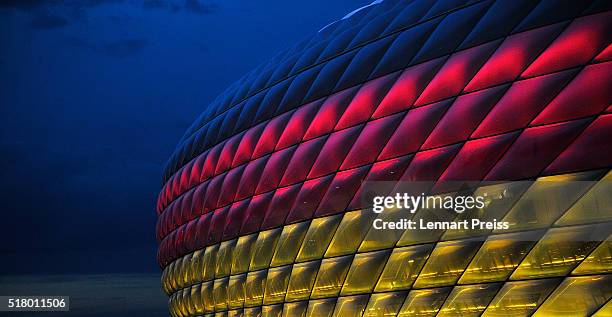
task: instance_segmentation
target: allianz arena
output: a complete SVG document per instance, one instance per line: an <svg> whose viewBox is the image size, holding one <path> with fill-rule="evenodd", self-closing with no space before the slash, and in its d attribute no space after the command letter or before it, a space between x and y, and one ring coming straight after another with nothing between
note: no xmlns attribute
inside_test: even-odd
<svg viewBox="0 0 612 317"><path fill-rule="evenodd" d="M239 79L209 105L181 139L167 165L157 204L158 261L163 269L162 285L168 296L171 316L612 316L612 195L606 191L612 176L612 3L608 1L451 1L385 0L363 7L334 22ZM512 231L435 232L424 236L407 231L373 231L372 222L381 216L393 221L394 213L375 214L363 198L365 183L375 181L396 182L505 181L487 188L493 195L488 203L497 217L517 224ZM557 180L586 185L571 193L553 185ZM594 231L604 235L602 239L589 238Z"/></svg>

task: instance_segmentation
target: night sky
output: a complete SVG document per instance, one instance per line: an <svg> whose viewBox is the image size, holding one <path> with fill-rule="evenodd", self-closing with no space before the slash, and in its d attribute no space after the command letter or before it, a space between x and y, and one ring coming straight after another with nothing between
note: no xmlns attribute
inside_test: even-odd
<svg viewBox="0 0 612 317"><path fill-rule="evenodd" d="M55 274L159 273L155 258L156 244L154 238L155 211L154 206L164 164L184 131L214 97L235 80L278 52L369 1L228 1L178 0L171 2L160 0L68 0L0 0L0 174L2 275Z"/></svg>

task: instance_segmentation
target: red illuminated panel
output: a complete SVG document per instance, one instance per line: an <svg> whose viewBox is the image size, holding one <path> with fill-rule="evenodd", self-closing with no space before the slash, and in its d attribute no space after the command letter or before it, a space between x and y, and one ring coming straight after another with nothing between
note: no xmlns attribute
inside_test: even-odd
<svg viewBox="0 0 612 317"><path fill-rule="evenodd" d="M284 129L292 114L292 112L280 116L272 120L268 123L263 131L255 148L253 153L253 157L256 158L260 157L266 154L268 154L274 150Z"/></svg>
<svg viewBox="0 0 612 317"><path fill-rule="evenodd" d="M295 185L277 189L274 193L273 198L267 211L262 224L262 230L268 229L274 227L284 224L286 218L294 204L303 183L300 183Z"/></svg>
<svg viewBox="0 0 612 317"><path fill-rule="evenodd" d="M584 128L589 120L577 120L569 122L525 129L518 138L502 158L495 165L485 178L487 180L501 180L524 179L540 173Z"/></svg>
<svg viewBox="0 0 612 317"><path fill-rule="evenodd" d="M612 141L612 115L608 114L599 117L586 128L583 133L546 168L545 172L549 174L576 171L582 169L584 165L594 168L603 168L612 165Z"/></svg>
<svg viewBox="0 0 612 317"><path fill-rule="evenodd" d="M524 77L531 77L585 64L609 44L609 35L612 34L612 12L607 12L576 19L529 67L522 75Z"/></svg>
<svg viewBox="0 0 612 317"><path fill-rule="evenodd" d="M302 107L295 111L289 120L275 148L277 150L296 144L301 141L323 101L324 100L318 100Z"/></svg>
<svg viewBox="0 0 612 317"><path fill-rule="evenodd" d="M246 131L242 138L240 143L238 147L233 161L232 166L237 166L242 164L246 162L251 159L253 152L262 133L266 125L262 123L255 127Z"/></svg>
<svg viewBox="0 0 612 317"><path fill-rule="evenodd" d="M290 161L297 146L293 146L293 147L282 150L278 152L273 153L268 160L262 173L260 174L265 176L261 177L258 185L256 189L255 194L257 194L277 188L283 176L283 172L286 168Z"/></svg>
<svg viewBox="0 0 612 317"><path fill-rule="evenodd" d="M318 155L317 159L308 175L308 179L319 177L338 170L338 169L343 162L348 152L360 133L362 126L358 126L332 133L329 137Z"/></svg>
<svg viewBox="0 0 612 317"><path fill-rule="evenodd" d="M356 193L349 206L348 209L353 210L359 209L365 207L362 203L365 201L371 201L372 197L364 197L367 193L364 192L364 186L369 182L385 182L385 184L379 183L378 189L380 194L385 193L385 188L388 194L393 188L392 181L398 181L408 166L413 156L411 155L407 155L402 157L392 159L375 163L370 169L368 175L366 176L362 185Z"/></svg>
<svg viewBox="0 0 612 317"><path fill-rule="evenodd" d="M242 137L242 135L238 135L228 140L222 148L220 152L216 167L213 175L217 175L223 172L228 170L232 165L232 163Z"/></svg>
<svg viewBox="0 0 612 317"><path fill-rule="evenodd" d="M373 80L363 85L356 94L337 124L334 130L338 130L346 128L362 122L368 119L379 104L382 99L388 91L399 75L399 73L394 73L389 75Z"/></svg>
<svg viewBox="0 0 612 317"><path fill-rule="evenodd" d="M327 176L315 179L304 182L298 194L287 218L286 223L298 222L312 217L315 211L333 178L332 174Z"/></svg>
<svg viewBox="0 0 612 317"><path fill-rule="evenodd" d="M377 118L407 109L412 106L417 97L418 97L444 61L444 58L439 58L434 60L420 64L416 66L406 69L401 75L384 98L372 116L373 118Z"/></svg>
<svg viewBox="0 0 612 317"><path fill-rule="evenodd" d="M350 101L359 88L355 87L340 92L327 98L312 121L304 137L305 140L311 139L325 134L331 132L344 112Z"/></svg>
<svg viewBox="0 0 612 317"><path fill-rule="evenodd" d="M379 159L383 160L415 152L419 149L422 144L452 101L448 100L410 110L399 125L380 154Z"/></svg>
<svg viewBox="0 0 612 317"><path fill-rule="evenodd" d="M465 91L472 91L511 81L515 80L535 58L541 51L561 30L565 23L560 23L513 35L507 38L483 66L465 88Z"/></svg>
<svg viewBox="0 0 612 317"><path fill-rule="evenodd" d="M585 116L597 114L605 109L612 101L612 75L612 62L608 62L600 64L590 65L584 68L576 77L532 122L533 125L538 125L555 122L565 121Z"/></svg>
<svg viewBox="0 0 612 317"><path fill-rule="evenodd" d="M428 85L415 103L416 106L422 105L441 100L457 94L462 91L465 86L479 68L483 62L492 52L498 46L499 42L492 42L456 53L450 56L448 60Z"/></svg>
<svg viewBox="0 0 612 317"><path fill-rule="evenodd" d="M270 192L253 197L250 201L250 203L246 212L241 218L243 219L242 227L240 231L240 235L246 235L258 231L261 225L265 215L265 213L272 199L274 193Z"/></svg>
<svg viewBox="0 0 612 317"><path fill-rule="evenodd" d="M233 202L244 170L246 165L242 165L237 168L233 169L226 173L224 179L223 184L218 193L219 199L217 203L214 207L224 206ZM209 191L213 189L209 187Z"/></svg>
<svg viewBox="0 0 612 317"><path fill-rule="evenodd" d="M421 149L428 149L450 144L466 140L506 90L508 86L500 86L458 97L433 130L423 145Z"/></svg>
<svg viewBox="0 0 612 317"><path fill-rule="evenodd" d="M339 169L343 170L356 167L374 162L383 147L403 117L403 114L395 114L397 115L390 116L380 119L368 122L363 129L357 140L352 147L346 158Z"/></svg>
<svg viewBox="0 0 612 317"><path fill-rule="evenodd" d="M315 212L315 216L321 216L341 212L345 209L354 196L360 185L363 179L369 170L370 166L365 166L358 168L340 172L336 174L320 204Z"/></svg>
<svg viewBox="0 0 612 317"><path fill-rule="evenodd" d="M246 199L232 204L229 208L226 222L222 238L226 240L236 236L239 234L248 206L249 208L250 199Z"/></svg>
<svg viewBox="0 0 612 317"><path fill-rule="evenodd" d="M593 60L597 62L610 61L612 60L612 44L610 44Z"/></svg>
<svg viewBox="0 0 612 317"><path fill-rule="evenodd" d="M510 133L481 139L473 140L466 142L445 171L439 178L439 182L453 181L480 180L505 152L518 133Z"/></svg>
<svg viewBox="0 0 612 317"><path fill-rule="evenodd" d="M426 151L419 152L415 155L410 164L400 179L402 181L430 181L437 180L460 148L460 145L453 145L449 146Z"/></svg>
<svg viewBox="0 0 612 317"><path fill-rule="evenodd" d="M574 75L576 71L567 71L553 74L515 82L508 90L473 133L473 137L477 138L510 131L527 126L530 122L564 86Z"/></svg>
<svg viewBox="0 0 612 317"><path fill-rule="evenodd" d="M235 200L240 200L248 197L253 195L262 175L263 170L267 163L269 156L265 156L250 162L246 166L243 173L242 172L242 177L238 186Z"/></svg>
<svg viewBox="0 0 612 317"><path fill-rule="evenodd" d="M325 136L299 144L296 150L284 173L284 175L281 181L280 187L296 183L305 179L326 140Z"/></svg>

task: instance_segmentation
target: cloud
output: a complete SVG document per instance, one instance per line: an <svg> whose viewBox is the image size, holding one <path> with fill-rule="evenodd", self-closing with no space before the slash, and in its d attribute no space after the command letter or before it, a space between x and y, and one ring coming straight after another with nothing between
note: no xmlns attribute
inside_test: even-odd
<svg viewBox="0 0 612 317"><path fill-rule="evenodd" d="M132 56L142 51L147 46L151 43L145 38L139 38L123 39L99 44L93 43L77 37L72 37L67 39L65 43L70 46L96 51L114 57L123 57Z"/></svg>
<svg viewBox="0 0 612 317"><path fill-rule="evenodd" d="M29 24L32 28L36 29L45 30L59 28L63 27L69 24L68 20L61 16L57 15L47 12L40 12L33 17Z"/></svg>
<svg viewBox="0 0 612 317"><path fill-rule="evenodd" d="M51 0L0 0L0 8L5 8L25 10L36 8L44 7L50 5L55 5L59 3L59 1Z"/></svg>
<svg viewBox="0 0 612 317"><path fill-rule="evenodd" d="M141 51L149 44L147 39L142 38L138 38L134 39L130 39L120 40L103 44L99 49L109 55L114 56L123 57L133 55Z"/></svg>
<svg viewBox="0 0 612 317"><path fill-rule="evenodd" d="M159 9L166 10L170 12L189 12L201 15L211 14L217 11L220 6L210 0L145 0L137 1L115 0L67 0L63 1L59 0L0 0L0 8L16 9L30 12L34 12L37 10L53 8L70 12L80 15L86 14L85 10L97 7L102 5L109 4L125 3L132 6L140 6L144 9Z"/></svg>
<svg viewBox="0 0 612 317"><path fill-rule="evenodd" d="M217 8L218 8L216 4L212 3L206 3L202 2L199 0L185 0L185 4L184 7L187 11L191 11L191 12L203 15L205 14L209 14L215 12Z"/></svg>
<svg viewBox="0 0 612 317"><path fill-rule="evenodd" d="M144 8L147 9L164 9L169 7L170 5L168 2L160 0L144 0L143 5Z"/></svg>
<svg viewBox="0 0 612 317"><path fill-rule="evenodd" d="M143 9L160 9L169 11L174 13L183 11L185 12L189 12L201 15L210 14L214 12L218 9L218 5L214 3L210 2L205 2L208 0L182 0L181 4L175 1L151 0L144 0L143 5Z"/></svg>
<svg viewBox="0 0 612 317"><path fill-rule="evenodd" d="M55 0L0 0L0 8L8 8L24 10L29 10L39 8L47 8L53 6L63 6L71 8L89 8L94 7L105 4L112 3L120 3L126 0L69 0L65 1Z"/></svg>

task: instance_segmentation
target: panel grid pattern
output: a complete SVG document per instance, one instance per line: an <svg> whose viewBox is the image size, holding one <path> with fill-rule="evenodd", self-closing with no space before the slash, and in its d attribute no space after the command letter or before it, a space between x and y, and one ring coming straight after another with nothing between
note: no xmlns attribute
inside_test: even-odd
<svg viewBox="0 0 612 317"><path fill-rule="evenodd" d="M410 230L392 240L391 249L363 250L374 217L372 211L356 211L347 213L342 217L330 216L249 235L214 245L187 255L169 265L163 273L164 289L171 295L171 304L177 316L191 316L209 311L225 311L238 308L304 300L372 293L369 306L348 307L337 312L337 316L369 315L389 307L374 303L383 294L391 293L401 305L410 288L416 293L444 289L448 294L454 284L457 291L477 287L490 287L481 283L493 283L486 293L489 301L477 307L468 305L459 309L459 315L484 313L505 316L530 315L541 306L543 315L550 311L548 302L526 295L524 288L533 288L546 295L554 291L560 293L549 299L554 302L572 290L563 288L572 281L581 281L577 287L584 287L589 291L575 309L561 312L577 315L594 312L612 296L609 274L612 270L612 240L592 241L587 238L592 231L612 232L612 215L607 211L596 215L583 208L593 203L596 191L607 190L612 173L600 170L540 178L528 188L517 188L511 183L488 187L489 193L512 191L520 196L509 205L503 201L491 201L492 205L506 206L501 216L509 220L536 196L546 194L551 202L562 202L548 211L559 216L551 220L545 220L515 232L491 234L487 239L472 240L473 232L440 232L441 238L436 241L406 239ZM597 184L586 183L580 197L570 197L564 202L562 198L568 191L561 188L551 189L544 186L552 181L567 180L581 181L600 179ZM495 294L517 297L508 304L494 300ZM446 316L444 307L453 304L449 302L435 309L435 313ZM358 242L352 244L344 242L344 236L352 236ZM263 255L261 249L272 250ZM398 303L394 314L400 312ZM257 266L260 260L265 266Z"/></svg>
<svg viewBox="0 0 612 317"><path fill-rule="evenodd" d="M506 1L465 3L465 1L447 1L445 5L432 5L432 1L412 1L407 7L402 0L389 10L396 14L396 19L368 19L369 15L353 15L351 19L343 20L338 30L342 30L356 20L361 19L359 25L348 27L355 32L318 32L310 42L329 41L334 50L344 51L345 36L357 36L368 29L360 27L361 23L391 23L388 32L370 34L373 40L354 45L352 67L342 67L338 62L344 58L333 58L323 63L329 67L328 79L344 77L356 85L369 77L373 78L398 69L447 54L457 49L463 49L494 39L554 22L561 22L581 14L588 14L608 9L605 1L587 1L559 6L553 1L538 1L525 0L512 3ZM179 145L169 164L165 175L166 179L192 158L212 145L222 141L224 137L267 119L274 113L278 114L285 110L297 106L299 99L287 99L281 104L281 98L275 99L275 94L292 84L298 87L304 102L314 99L326 91L343 88L333 83L324 86L323 91L306 95L310 87L299 80L311 76L303 72L300 77L294 75L245 99L234 97L240 87L261 81L249 82L247 76L233 85L206 109L198 121L197 127L202 126ZM272 59L265 68L273 69L288 69L287 63L294 63L302 53L299 45L288 52L291 56L281 60ZM390 46L385 56L373 49L380 41L389 40L389 35L403 30L405 36L397 36L400 44ZM257 112L265 95L273 104L267 103L268 112ZM375 69L359 67L370 56L370 63L381 62ZM381 10L391 5L366 7L374 16ZM257 69L252 74L264 76L270 72ZM312 73L323 67L305 68ZM428 8L430 12L423 16L418 15ZM431 24L435 28L422 27L422 24ZM237 104L231 102L236 99L243 101ZM474 27L479 18L483 20ZM232 111L226 111L233 105Z"/></svg>
<svg viewBox="0 0 612 317"><path fill-rule="evenodd" d="M574 311L574 315L610 313L610 239L565 245L558 242L582 236L595 228L610 232L610 211L586 215L589 221L580 221L574 206L589 203L589 190L544 216L535 216L535 224L518 224L521 199L529 200L529 193L548 180L609 181L612 146L612 12L608 1L563 2L551 1L384 1L367 7L328 26L239 80L213 102L183 137L168 164L157 203L158 261L164 270L163 281L173 316L213 314L220 316L375 316L544 315ZM499 210L498 216L516 222L518 233L480 232L434 232L426 237L400 231L394 234L369 229L375 216L361 198L365 181L435 181L432 191L441 192L445 181L479 181L536 180L531 188L500 187L489 190L517 190L516 209ZM531 242L509 243L513 234L534 236ZM577 294L581 296L574 310L566 302ZM559 263L543 260L543 256L558 259ZM398 214L384 213L390 221Z"/></svg>

